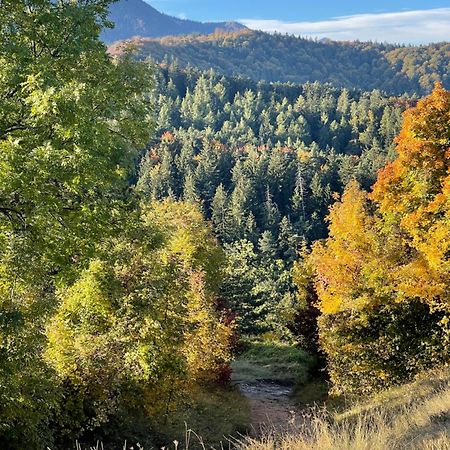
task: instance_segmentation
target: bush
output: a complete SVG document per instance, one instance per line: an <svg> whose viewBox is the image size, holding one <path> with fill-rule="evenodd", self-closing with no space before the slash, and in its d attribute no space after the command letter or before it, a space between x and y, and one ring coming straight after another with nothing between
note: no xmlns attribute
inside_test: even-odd
<svg viewBox="0 0 450 450"><path fill-rule="evenodd" d="M428 305L418 301L413 302L384 305L369 311L347 311L332 315L324 315L319 319L320 327L321 344L327 355L329 373L332 381L334 393L358 394L368 393L411 380L417 373L445 362L448 358L449 343L445 331L439 324L445 314L439 311L432 311Z"/></svg>

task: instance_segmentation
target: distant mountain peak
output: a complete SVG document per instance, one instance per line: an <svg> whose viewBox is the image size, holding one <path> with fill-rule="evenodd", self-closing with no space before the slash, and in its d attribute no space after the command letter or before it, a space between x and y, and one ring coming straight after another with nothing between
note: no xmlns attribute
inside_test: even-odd
<svg viewBox="0 0 450 450"><path fill-rule="evenodd" d="M196 33L201 34L210 34L218 31L229 32L233 32L246 29L244 25L234 22L198 22L170 16L159 11L143 0L121 0L112 4L110 8L110 20L115 23L114 29L106 29L102 34L103 40L107 43L128 39L135 37L152 38L183 35Z"/></svg>

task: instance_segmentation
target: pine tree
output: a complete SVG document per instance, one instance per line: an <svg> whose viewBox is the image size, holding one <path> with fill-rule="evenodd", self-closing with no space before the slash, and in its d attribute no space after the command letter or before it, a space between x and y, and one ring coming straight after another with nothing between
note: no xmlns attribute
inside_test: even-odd
<svg viewBox="0 0 450 450"><path fill-rule="evenodd" d="M245 231L244 235L247 240L254 243L257 241L258 237L258 232L255 218L254 213L250 212L247 218L245 226Z"/></svg>
<svg viewBox="0 0 450 450"><path fill-rule="evenodd" d="M276 242L274 236L271 231L267 230L262 233L262 234L258 242L258 248L263 258L264 258L268 261L276 260L277 251L277 247Z"/></svg>
<svg viewBox="0 0 450 450"><path fill-rule="evenodd" d="M277 205L273 201L273 199L268 186L267 186L266 193L266 197L264 205L264 228L270 231L275 232L278 226L280 218L280 214Z"/></svg>
<svg viewBox="0 0 450 450"><path fill-rule="evenodd" d="M295 188L294 193L292 199L292 207L294 212L298 214L302 221L303 222L307 221L306 220L305 191L305 181L303 173L303 168L301 162L298 162L297 166L297 170L295 184Z"/></svg>
<svg viewBox="0 0 450 450"><path fill-rule="evenodd" d="M348 114L350 107L350 102L349 93L348 89L343 89L338 99L337 104L337 111L341 113L343 115L341 116L346 116Z"/></svg>
<svg viewBox="0 0 450 450"><path fill-rule="evenodd" d="M227 242L232 232L231 227L231 221L229 203L228 196L222 184L220 184L216 190L212 203L211 208L211 218L214 225L215 232L222 242Z"/></svg>
<svg viewBox="0 0 450 450"><path fill-rule="evenodd" d="M280 224L280 229L278 237L278 248L283 260L289 264L294 262L297 258L297 248L299 241L299 237L296 232L288 216L284 216Z"/></svg>
<svg viewBox="0 0 450 450"><path fill-rule="evenodd" d="M192 171L189 171L186 176L184 181L183 190L183 200L188 203L195 204L200 204L201 200L197 190L196 181L195 177Z"/></svg>
<svg viewBox="0 0 450 450"><path fill-rule="evenodd" d="M198 191L208 208L209 208L215 193L218 182L218 163L217 156L212 145L206 139L202 144L201 150L198 156L198 162L195 173L196 178L198 181Z"/></svg>

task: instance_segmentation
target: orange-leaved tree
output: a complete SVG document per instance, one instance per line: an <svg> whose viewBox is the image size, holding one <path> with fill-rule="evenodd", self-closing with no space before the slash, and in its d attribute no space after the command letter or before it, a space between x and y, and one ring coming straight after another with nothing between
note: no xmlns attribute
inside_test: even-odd
<svg viewBox="0 0 450 450"><path fill-rule="evenodd" d="M450 297L448 293L448 286L450 278L450 93L437 84L432 94L418 103L417 107L411 109L406 112L403 128L397 140L398 158L381 172L373 190L372 199L378 204L382 215L399 224L406 236L407 244L418 252L414 262L409 270L411 279L415 279L414 287L419 295L428 299L436 307L450 307ZM429 292L424 292L425 287Z"/></svg>
<svg viewBox="0 0 450 450"><path fill-rule="evenodd" d="M450 239L449 169L450 145L450 94L438 85L432 94L406 113L404 126L397 140L398 158L381 172L373 192L369 197L355 182L350 183L341 199L331 208L329 216L329 236L325 241L316 243L307 259L318 297L318 306L322 313L319 324L321 346L327 355L329 372L336 392L367 392L407 380L422 370L449 361L450 279L449 275Z"/></svg>

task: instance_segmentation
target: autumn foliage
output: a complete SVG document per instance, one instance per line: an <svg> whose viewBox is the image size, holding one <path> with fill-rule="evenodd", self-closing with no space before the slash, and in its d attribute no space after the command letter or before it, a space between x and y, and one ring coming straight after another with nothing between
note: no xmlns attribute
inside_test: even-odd
<svg viewBox="0 0 450 450"><path fill-rule="evenodd" d="M206 385L219 381L230 360L229 342L232 332L232 324L226 324L218 311L215 292L221 276L222 251L201 214L194 206L169 201L144 206L139 224L135 224L129 232L106 244L104 254L91 261L88 267L72 285L58 290L59 308L47 326L48 345L45 354L47 362L55 371L60 381L78 402L78 407L65 413L72 416L63 425L72 433L81 428L95 430L119 414L131 417L139 413L149 419L160 416L177 407L181 398L188 397L191 387L199 383Z"/></svg>
<svg viewBox="0 0 450 450"><path fill-rule="evenodd" d="M437 84L432 94L420 102L416 107L406 112L403 129L397 140L398 158L381 172L371 197L379 204L380 212L398 222L407 235L408 243L419 252L421 258L420 269L426 275L437 277L436 281L438 285L431 300L444 301L449 305L445 287L450 269L450 103L450 93Z"/></svg>
<svg viewBox="0 0 450 450"><path fill-rule="evenodd" d="M360 189L356 182L350 183L340 201L331 208L329 216L329 238L315 244L307 262L313 267L315 287L319 300L318 305L322 313L319 323L321 345L327 354L330 374L335 390L341 392L365 392L405 381L421 370L449 361L450 279L449 275L450 253L450 93L438 85L431 95L406 112L404 126L397 140L398 158L380 173L372 194L368 195Z"/></svg>

